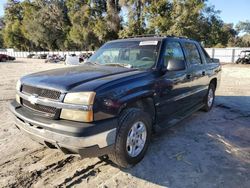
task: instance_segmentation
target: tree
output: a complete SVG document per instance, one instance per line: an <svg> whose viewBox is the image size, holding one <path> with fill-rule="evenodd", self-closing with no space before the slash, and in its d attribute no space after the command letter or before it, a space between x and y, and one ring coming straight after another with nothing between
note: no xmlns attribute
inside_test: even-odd
<svg viewBox="0 0 250 188"><path fill-rule="evenodd" d="M0 17L0 49L4 47L3 35L2 32L4 31L2 31L4 27L4 21L2 17Z"/></svg>
<svg viewBox="0 0 250 188"><path fill-rule="evenodd" d="M23 31L26 37L31 41L38 47L49 50L55 50L64 49L64 41L66 37L67 31L65 11L64 1L60 0L49 0L51 1L43 0L37 0L30 4L29 2L24 3L25 11L23 22Z"/></svg>
<svg viewBox="0 0 250 188"><path fill-rule="evenodd" d="M70 0L66 2L70 24L70 31L68 36L68 40L74 43L81 49L95 49L105 42L109 40L116 39L121 26L121 20L119 15L120 11L120 7L117 0L91 0L87 1L87 0Z"/></svg>
<svg viewBox="0 0 250 188"><path fill-rule="evenodd" d="M0 49L3 48L4 48L4 43L2 34L2 30L0 30Z"/></svg>
<svg viewBox="0 0 250 188"><path fill-rule="evenodd" d="M119 36L122 37L132 36L136 35L140 35L144 33L145 31L145 13L146 7L150 2L151 1L143 0L123 0L121 1L120 2L121 6L123 6L126 10L128 13L128 18L127 22L124 27L123 30L120 31Z"/></svg>
<svg viewBox="0 0 250 188"><path fill-rule="evenodd" d="M121 19L119 15L120 11L121 10L117 0L107 0L103 10L102 9L102 14L104 11L104 17L103 14L99 15L98 16L96 20L96 25L95 23L94 31L100 42L103 43L109 40L115 39L118 38L118 34L121 28Z"/></svg>
<svg viewBox="0 0 250 188"><path fill-rule="evenodd" d="M236 38L238 34L238 32L234 29L234 25L232 23L226 24L224 22L222 29L222 34L221 39L225 45L225 46L230 47L234 47L236 44Z"/></svg>
<svg viewBox="0 0 250 188"><path fill-rule="evenodd" d="M219 12L214 7L207 4L207 0L21 0L8 0L5 8L4 25L0 34L0 46L1 44L1 32L3 40L5 46L21 50L94 50L107 41L120 37L124 37L145 34L170 35L182 36L191 38L204 42L206 47L218 46L222 47L239 45L244 46L248 45L250 29L250 22L248 21L238 23L235 30L232 24L226 24L220 19ZM243 36L238 36L239 32L247 34Z"/></svg>
<svg viewBox="0 0 250 188"><path fill-rule="evenodd" d="M8 0L8 1L5 7L5 11L4 20L5 24L4 28L2 32L4 43L6 47L10 47L12 48L24 50L26 49L26 45L25 45L27 41L23 34L21 30L22 24L23 14L23 10L20 1L16 0Z"/></svg>
<svg viewBox="0 0 250 188"><path fill-rule="evenodd" d="M147 11L146 17L148 24L147 33L152 34L157 34L162 35L166 34L167 35L169 30L173 23L171 19L171 13L173 6L171 1L163 0L158 0L160 1L154 0L146 7L146 13Z"/></svg>
<svg viewBox="0 0 250 188"><path fill-rule="evenodd" d="M66 2L66 4L69 18L71 25L70 24L70 29L68 37L68 41L72 41L73 42L81 49L90 49L88 48L94 49L95 46L98 45L98 40L93 31L93 29L95 26L92 9L91 8L91 1L83 0L70 0Z"/></svg>
<svg viewBox="0 0 250 188"><path fill-rule="evenodd" d="M249 33L250 35L250 21L248 20L244 22L242 21L240 21L236 26L237 31L245 33Z"/></svg>
<svg viewBox="0 0 250 188"><path fill-rule="evenodd" d="M172 25L167 33L168 34L172 35L183 36L192 38L197 39L199 34L200 27L199 26L201 14L205 6L205 4L203 0L173 0L173 7L171 13L171 15Z"/></svg>

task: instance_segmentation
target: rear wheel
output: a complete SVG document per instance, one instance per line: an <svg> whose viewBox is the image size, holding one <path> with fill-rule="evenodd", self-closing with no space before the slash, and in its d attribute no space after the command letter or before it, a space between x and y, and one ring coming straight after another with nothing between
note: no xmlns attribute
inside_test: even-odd
<svg viewBox="0 0 250 188"><path fill-rule="evenodd" d="M207 112L211 110L213 106L215 97L215 85L212 83L210 83L208 91L206 96L205 97L205 101L204 99L205 106L204 104L203 110Z"/></svg>
<svg viewBox="0 0 250 188"><path fill-rule="evenodd" d="M116 141L115 146L113 153L109 154L109 159L119 166L127 168L136 164L142 160L144 156L149 145L152 131L152 122L150 116L146 113L139 109L132 108L124 111L121 116L119 122L120 127L117 133Z"/></svg>

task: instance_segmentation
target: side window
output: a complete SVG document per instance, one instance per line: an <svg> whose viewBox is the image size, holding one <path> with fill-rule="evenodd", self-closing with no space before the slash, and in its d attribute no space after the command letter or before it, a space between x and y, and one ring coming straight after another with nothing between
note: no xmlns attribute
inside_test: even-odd
<svg viewBox="0 0 250 188"><path fill-rule="evenodd" d="M188 62L192 65L197 64L202 64L201 58L198 50L195 44L193 43L185 42L184 44L184 48L187 55L187 57L186 57Z"/></svg>
<svg viewBox="0 0 250 188"><path fill-rule="evenodd" d="M210 58L210 57L207 52L202 46L201 48L206 58Z"/></svg>
<svg viewBox="0 0 250 188"><path fill-rule="evenodd" d="M168 61L171 60L183 61L184 64L184 56L181 46L179 42L167 42L166 45L165 49L164 58L165 58L164 61L165 66L167 66Z"/></svg>
<svg viewBox="0 0 250 188"><path fill-rule="evenodd" d="M200 47L203 53L206 63L211 63L212 62L210 57L207 52L203 47Z"/></svg>

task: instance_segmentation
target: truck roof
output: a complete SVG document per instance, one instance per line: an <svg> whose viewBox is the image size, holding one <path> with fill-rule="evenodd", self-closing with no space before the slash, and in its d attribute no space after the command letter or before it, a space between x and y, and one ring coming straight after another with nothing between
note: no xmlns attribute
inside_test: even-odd
<svg viewBox="0 0 250 188"><path fill-rule="evenodd" d="M156 36L158 35L154 36L142 35L140 36L129 37L127 38L123 38L111 41L109 42L125 41L142 41L151 40L162 41L163 39L172 38L180 40L186 40L196 42L198 42L194 40L186 37L178 36Z"/></svg>

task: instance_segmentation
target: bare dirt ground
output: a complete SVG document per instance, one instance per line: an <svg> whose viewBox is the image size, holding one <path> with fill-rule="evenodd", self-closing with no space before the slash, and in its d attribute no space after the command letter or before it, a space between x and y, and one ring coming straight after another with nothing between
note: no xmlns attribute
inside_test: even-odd
<svg viewBox="0 0 250 188"><path fill-rule="evenodd" d="M29 73L65 66L61 64L45 64L36 60L19 59L13 63L0 63L0 187L130 187L204 187L235 187L250 188L250 66L246 65L224 65L223 69L221 85L217 92L216 102L212 111L208 113L201 112L197 112L176 126L153 138L152 142L145 158L137 165L131 169L120 169L107 162L101 161L97 158L87 159L81 159L75 156L66 156L55 150L48 149L36 143L24 135L15 127L10 113L7 106L8 102L15 97L15 84L19 77Z"/></svg>

